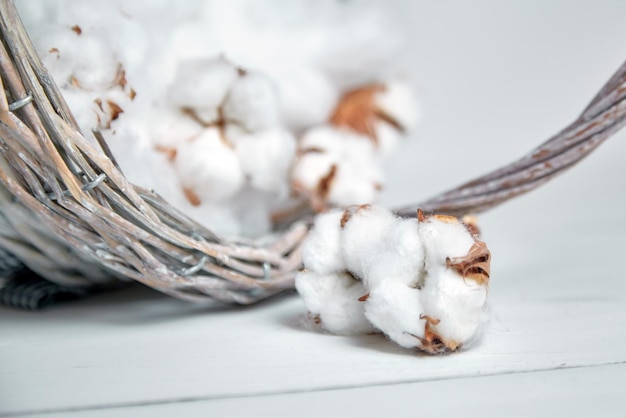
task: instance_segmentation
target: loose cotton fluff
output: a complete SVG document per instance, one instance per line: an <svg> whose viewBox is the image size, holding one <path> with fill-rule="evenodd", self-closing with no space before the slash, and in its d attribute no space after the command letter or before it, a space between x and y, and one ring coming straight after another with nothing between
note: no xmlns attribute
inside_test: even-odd
<svg viewBox="0 0 626 418"><path fill-rule="evenodd" d="M411 132L418 114L409 85L399 76L403 71L398 65L405 43L397 15L403 11L387 8L369 0L356 4L331 0L278 2L270 6L251 0L218 1L173 0L97 1L74 0L16 0L16 4L37 51L63 93L82 133L90 140L93 129L100 130L126 177L132 182L154 190L175 207L222 236L259 236L269 233L277 213L284 213L307 202L316 212L330 207L375 202L384 182L381 162L398 138ZM355 91L367 90L369 112L353 112ZM371 132L363 133L359 126L371 126ZM323 151L313 156L313 148Z"/></svg>
<svg viewBox="0 0 626 418"><path fill-rule="evenodd" d="M296 286L313 321L329 332L344 335L379 332L403 347L417 349L433 354L452 352L470 344L478 338L486 319L486 307L490 270L490 254L485 244L470 232L470 228L454 217L439 215L425 216L420 210L416 219L399 219L386 209L377 206L363 205L342 210L333 210L318 215L311 233L303 245L304 270L296 277Z"/></svg>

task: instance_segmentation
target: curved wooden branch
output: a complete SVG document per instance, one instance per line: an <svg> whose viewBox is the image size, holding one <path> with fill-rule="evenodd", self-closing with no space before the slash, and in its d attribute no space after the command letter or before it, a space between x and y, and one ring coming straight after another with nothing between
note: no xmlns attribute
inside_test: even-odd
<svg viewBox="0 0 626 418"><path fill-rule="evenodd" d="M584 111L574 122L520 159L510 164L462 185L417 205L397 209L396 214L405 217L414 217L418 207L427 212L433 212L460 216L471 213L479 213L517 196L533 190L575 164L589 154L607 139L623 127L626 123L626 64L625 62L594 98Z"/></svg>

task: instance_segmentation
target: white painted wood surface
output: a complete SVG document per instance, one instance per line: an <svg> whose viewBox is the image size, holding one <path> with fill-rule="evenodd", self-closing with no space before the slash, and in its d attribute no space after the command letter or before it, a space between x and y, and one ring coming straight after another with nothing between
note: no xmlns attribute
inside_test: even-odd
<svg viewBox="0 0 626 418"><path fill-rule="evenodd" d="M404 350L378 336L348 338L315 333L305 326L303 304L293 295L245 309L190 305L141 288L112 293L38 313L20 312L0 308L0 416L60 417L255 416L417 416L425 414L455 414L489 416L624 416L626 412L626 200L626 135L623 131L568 173L539 190L484 215L480 222L494 259L491 291L492 321L481 344L459 354L432 358ZM408 204L507 162L525 152L572 120L626 56L626 2L499 2L495 1L411 3L408 7L415 44L414 54L407 58L423 99L426 121L418 140L405 146L389 169L389 190L384 199L390 205Z"/></svg>

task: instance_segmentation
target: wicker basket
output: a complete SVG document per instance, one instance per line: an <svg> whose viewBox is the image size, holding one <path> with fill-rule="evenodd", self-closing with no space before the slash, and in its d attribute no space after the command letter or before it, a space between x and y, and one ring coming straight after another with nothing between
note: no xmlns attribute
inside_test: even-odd
<svg viewBox="0 0 626 418"><path fill-rule="evenodd" d="M31 269L49 281L78 288L113 285L122 281L137 281L170 295L189 300L204 300L211 298L230 303L250 304L293 287L294 276L301 267L300 245L308 230L309 220L302 219L258 243L245 241L225 241L178 211L152 191L130 184L118 167L100 136L98 148L81 134L61 94L35 52L11 0L0 0L0 69L1 73L0 108L0 247L13 254ZM540 185L584 157L624 124L626 116L626 66L622 66L578 119L558 134L516 162L421 204L397 210L400 216L414 216L419 205L426 211L458 215L480 212Z"/></svg>

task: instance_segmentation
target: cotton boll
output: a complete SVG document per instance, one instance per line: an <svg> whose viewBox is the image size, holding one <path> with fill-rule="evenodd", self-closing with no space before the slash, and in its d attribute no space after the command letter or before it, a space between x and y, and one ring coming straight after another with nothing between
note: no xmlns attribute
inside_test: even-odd
<svg viewBox="0 0 626 418"><path fill-rule="evenodd" d="M207 123L217 120L219 107L224 101L232 85L238 77L237 68L220 58L186 60L179 63L174 81L169 88L168 95L171 105L186 108L192 109L200 119Z"/></svg>
<svg viewBox="0 0 626 418"><path fill-rule="evenodd" d="M238 158L233 149L226 145L220 137L220 131L216 128L206 129L197 137L180 145L174 162L181 184L184 189L192 191L201 200L218 201L228 199L238 192L243 185L245 180Z"/></svg>
<svg viewBox="0 0 626 418"><path fill-rule="evenodd" d="M346 131L341 131L343 135L341 143L342 147L339 158L340 164L337 169L336 175L328 196L328 202L338 206L345 206L357 204L371 203L375 201L383 186L383 176L380 162L375 153L372 143L362 136Z"/></svg>
<svg viewBox="0 0 626 418"><path fill-rule="evenodd" d="M324 124L307 130L299 139L299 149L305 152L308 150L320 150L337 155L341 154L344 147L343 143L344 135L341 131L332 126Z"/></svg>
<svg viewBox="0 0 626 418"><path fill-rule="evenodd" d="M365 206L348 208L342 215L341 251L345 260L346 269L358 276L364 281L368 288L373 284L369 282L369 272L379 261L379 255L388 244L387 236L397 221L394 215L387 209L377 206Z"/></svg>
<svg viewBox="0 0 626 418"><path fill-rule="evenodd" d="M291 162L295 153L295 140L291 133L283 129L275 129L249 134L233 135L232 130L228 129L227 135L234 143L237 155L244 173L248 179L251 186L259 190L271 193L281 199L286 197L288 193L288 184L287 177Z"/></svg>
<svg viewBox="0 0 626 418"><path fill-rule="evenodd" d="M66 86L70 83L74 65L73 58L75 54L76 42L76 34L71 31L70 28L51 23L44 23L37 26L37 30L32 33L33 42L36 47L37 52L45 66L58 84L62 87Z"/></svg>
<svg viewBox="0 0 626 418"><path fill-rule="evenodd" d="M303 193L311 200L314 209L319 210L329 206L346 206L373 202L377 196L382 186L382 174L380 163L376 157L372 143L367 138L349 131L327 126L320 126L306 132L300 141L299 147L301 154L295 162L292 172L292 177L296 191Z"/></svg>
<svg viewBox="0 0 626 418"><path fill-rule="evenodd" d="M332 185L333 178L336 172L338 163L336 156L322 152L312 151L299 156L294 163L291 170L291 183L294 191L308 198L311 206L318 212L327 208L327 201L330 190L329 189Z"/></svg>
<svg viewBox="0 0 626 418"><path fill-rule="evenodd" d="M354 335L374 332L375 330L365 317L363 312L364 304L358 299L366 293L365 289L361 283L345 273L335 273L321 274L309 271L305 271L298 274L295 283L296 289L301 296L309 312L320 324L323 328L332 333L343 335Z"/></svg>
<svg viewBox="0 0 626 418"><path fill-rule="evenodd" d="M148 129L153 142L156 147L163 150L170 148L175 149L180 145L200 135L204 128L190 117L180 112L165 108L155 108L144 115L145 125Z"/></svg>
<svg viewBox="0 0 626 418"><path fill-rule="evenodd" d="M438 268L429 271L421 292L421 298L425 314L435 319L437 323L430 326L431 331L449 348L453 350L461 345L465 345L477 336L478 332L486 317L485 311L487 296L487 286L482 285L471 279L465 279L456 272L445 268Z"/></svg>
<svg viewBox="0 0 626 418"><path fill-rule="evenodd" d="M223 107L224 117L228 122L237 123L252 132L273 128L278 125L280 117L280 107L276 88L272 81L266 76L260 73L252 72L246 72L238 78L231 88L225 101Z"/></svg>
<svg viewBox="0 0 626 418"><path fill-rule="evenodd" d="M72 78L71 82L81 88L89 90L96 90L109 88L115 80L120 68L119 62L116 57L110 45L106 40L106 36L94 30L93 32L84 32L79 36L67 27L66 41L73 46L65 45L60 47L56 47L59 51L59 59L71 61Z"/></svg>
<svg viewBox="0 0 626 418"><path fill-rule="evenodd" d="M344 163L338 166L327 200L332 206L345 206L370 203L375 201L380 191L382 186L380 182L369 178L358 171L354 170L354 167L349 163Z"/></svg>
<svg viewBox="0 0 626 418"><path fill-rule="evenodd" d="M302 247L302 255L303 263L306 269L322 274L326 274L345 270L346 266L344 260L342 248L341 227L341 221L344 214L342 210L333 210L326 213L322 213L317 215L313 226Z"/></svg>
<svg viewBox="0 0 626 418"><path fill-rule="evenodd" d="M369 295L365 303L365 316L374 326L395 342L405 348L421 347L421 340L424 336L425 322L422 318L423 310L420 299L419 290L389 277L379 283L373 288L369 289Z"/></svg>
<svg viewBox="0 0 626 418"><path fill-rule="evenodd" d="M429 322L429 330L432 337L440 341L448 350L453 350L475 338L485 317L486 302L488 286L490 255L484 243L475 240L467 228L454 217L435 215L421 220L419 227L425 250L425 276L421 296L425 314L433 320Z"/></svg>

